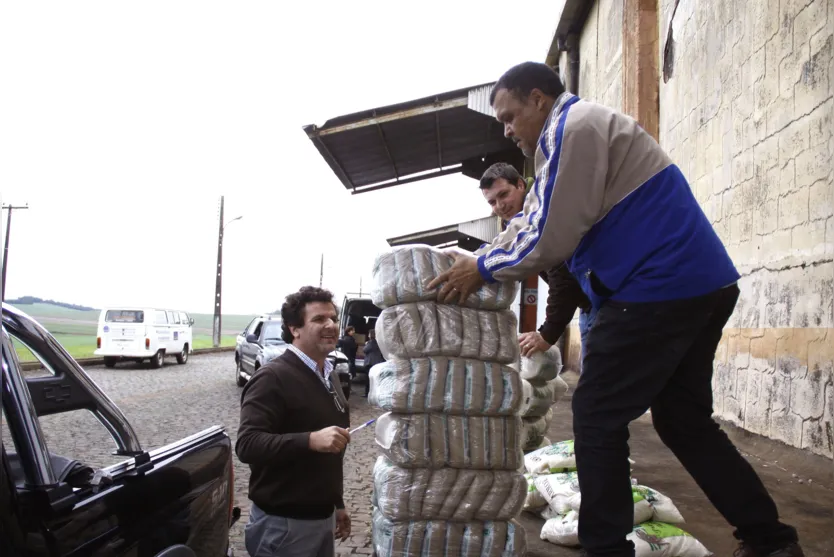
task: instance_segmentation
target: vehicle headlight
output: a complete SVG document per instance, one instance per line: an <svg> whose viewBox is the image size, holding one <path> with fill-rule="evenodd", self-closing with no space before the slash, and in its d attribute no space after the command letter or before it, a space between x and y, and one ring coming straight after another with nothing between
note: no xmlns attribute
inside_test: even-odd
<svg viewBox="0 0 834 557"><path fill-rule="evenodd" d="M349 374L349 367L348 363L344 362L342 363L337 363L334 368L334 371L338 374Z"/></svg>

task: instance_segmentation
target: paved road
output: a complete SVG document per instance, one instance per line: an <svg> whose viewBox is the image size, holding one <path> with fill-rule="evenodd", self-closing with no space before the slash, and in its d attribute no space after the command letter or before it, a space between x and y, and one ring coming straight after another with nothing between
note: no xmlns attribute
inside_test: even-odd
<svg viewBox="0 0 834 557"><path fill-rule="evenodd" d="M231 353L194 356L185 367L168 361L162 369L139 368L133 364L123 364L112 370L101 367L88 369L93 378L124 410L146 448L155 448L216 424L225 426L233 441L237 435L240 390L234 383ZM734 436L735 440L753 463L777 501L784 516L798 527L809 556L831 555L830 535L832 490L829 460L782 448L764 440L750 441ZM632 425L631 447L636 478L673 498L687 521L687 529L719 555L730 555L734 547L731 530L652 430L650 416L643 416ZM337 546L337 552L345 554L371 554L369 525L370 519L371 471L378 452L371 427L355 435L345 459L346 488L345 499L353 518L353 538ZM42 420L50 451L78 458L98 467L119 461L109 454L115 447L104 429L86 411L47 417ZM576 550L552 545L539 539L542 520L523 512L520 520L526 530L530 557L576 557ZM236 555L246 556L242 538L243 526L248 519L248 468L235 460L236 486L236 504L242 508L244 515L231 533ZM571 438L570 391L554 408L554 418L547 436L554 441ZM354 427L378 414L360 395L364 387L355 384L350 404ZM573 388L576 378L571 376L567 379Z"/></svg>
<svg viewBox="0 0 834 557"><path fill-rule="evenodd" d="M146 449L156 448L213 425L225 426L234 443L237 436L240 388L235 385L231 352L192 357L187 365L181 366L172 361L159 370L122 363L113 370L100 367L88 368L89 374L126 414ZM372 427L357 433L346 455L345 501L353 518L353 537L337 545L338 552L348 554L370 554L370 517L371 471L377 454ZM116 448L103 427L86 411L42 418L42 425L51 451L76 458L95 466L109 465L122 460L109 454ZM249 469L235 458L236 505L241 507L243 516L231 533L236 555L247 556L243 543L243 526L248 519L249 501L247 495ZM364 386L354 384L354 393L351 397L351 421L355 426L378 414L360 396Z"/></svg>

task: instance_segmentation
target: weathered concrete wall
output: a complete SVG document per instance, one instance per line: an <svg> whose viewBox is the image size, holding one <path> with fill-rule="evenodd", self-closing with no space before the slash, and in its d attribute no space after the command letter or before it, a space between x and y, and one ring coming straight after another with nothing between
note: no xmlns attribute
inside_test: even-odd
<svg viewBox="0 0 834 557"><path fill-rule="evenodd" d="M725 333L718 356L714 381L715 414L746 429L822 455L832 456L832 399L834 391L834 185L832 177L834 89L832 48L833 0L715 0L707 1L681 0L672 24L675 44L672 77L660 86L660 141L693 184L692 188L729 250L741 274L742 298ZM661 0L660 49L665 46L674 0Z"/></svg>
<svg viewBox="0 0 834 557"><path fill-rule="evenodd" d="M832 119L834 111L834 39L834 0L681 0L673 21L674 50L668 83L659 76L660 142L690 180L693 191L730 252L741 274L742 296L717 353L714 386L716 415L745 429L821 455L833 456L834 444L834 196ZM623 0L597 0L580 37L580 96L619 109L623 108L622 67ZM661 67L674 0L659 0L659 42ZM579 369L579 334L576 319L570 329L565 367Z"/></svg>
<svg viewBox="0 0 834 557"><path fill-rule="evenodd" d="M594 100L618 109L622 109L622 45L623 5L622 0L600 0L595 2L589 14L587 22L580 36L579 44L580 52L579 93L580 97Z"/></svg>

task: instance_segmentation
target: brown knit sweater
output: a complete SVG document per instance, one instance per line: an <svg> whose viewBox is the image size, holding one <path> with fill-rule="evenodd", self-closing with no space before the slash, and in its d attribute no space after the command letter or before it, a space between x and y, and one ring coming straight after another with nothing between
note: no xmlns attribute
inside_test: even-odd
<svg viewBox="0 0 834 557"><path fill-rule="evenodd" d="M342 454L317 453L309 448L309 433L332 426L349 427L349 412L339 412L334 402L334 398L314 372L289 350L256 372L244 388L241 397L241 416L236 448L239 461L250 465L249 498L266 513L296 519L321 519L330 516L336 508L344 508ZM338 378L334 375L333 380L339 389Z"/></svg>

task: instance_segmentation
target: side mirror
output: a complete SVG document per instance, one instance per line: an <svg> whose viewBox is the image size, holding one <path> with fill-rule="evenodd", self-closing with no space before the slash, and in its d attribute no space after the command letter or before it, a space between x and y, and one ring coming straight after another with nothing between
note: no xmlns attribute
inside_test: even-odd
<svg viewBox="0 0 834 557"><path fill-rule="evenodd" d="M247 334L246 339L247 343L258 344L259 344L259 337L253 334Z"/></svg>
<svg viewBox="0 0 834 557"><path fill-rule="evenodd" d="M189 325L193 326L195 322L194 318L189 318Z"/></svg>

